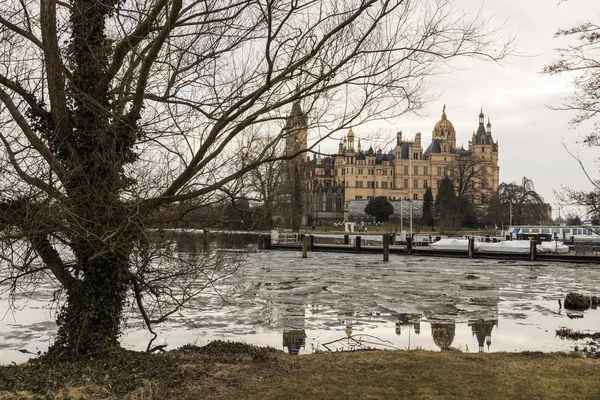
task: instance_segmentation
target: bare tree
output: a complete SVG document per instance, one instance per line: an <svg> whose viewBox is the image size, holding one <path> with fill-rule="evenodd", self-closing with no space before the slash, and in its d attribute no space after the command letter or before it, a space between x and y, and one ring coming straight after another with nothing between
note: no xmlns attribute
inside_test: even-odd
<svg viewBox="0 0 600 400"><path fill-rule="evenodd" d="M448 176L453 181L456 192L456 196L461 202L464 198L473 204L477 204L482 207L486 196L490 190L488 172L486 169L486 164L476 157L469 151L464 151L461 153L457 154L453 161L448 165Z"/></svg>
<svg viewBox="0 0 600 400"><path fill-rule="evenodd" d="M286 184L286 160L282 160L276 159L284 153L282 146L272 147L268 157L276 161L265 162L249 172L247 176L242 179L245 181L244 189L246 197L258 205L255 207L256 221L257 226L261 228L272 228L274 223L274 217L282 212L279 206L285 204ZM273 138L267 137L254 140L251 146L254 152L259 152L262 148L266 147Z"/></svg>
<svg viewBox="0 0 600 400"><path fill-rule="evenodd" d="M456 209L455 211L458 225L464 226L475 227L478 222L478 216L484 215L489 203L491 192L489 184L489 173L486 167L487 164L480 159L473 155L471 151L463 150L457 150L456 156L448 166L448 176L454 184L456 195Z"/></svg>
<svg viewBox="0 0 600 400"><path fill-rule="evenodd" d="M520 184L515 182L509 183L501 183L491 200L487 218L490 224L509 226L511 222L515 224L531 225L551 223L551 218L546 211L546 206L543 199L535 190L533 182L524 176Z"/></svg>
<svg viewBox="0 0 600 400"><path fill-rule="evenodd" d="M316 144L333 133L369 119L395 116L420 107L426 99L426 78L440 70L440 64L458 56L497 60L507 55L507 46L492 50L499 36L481 16L465 17L451 10L447 0L260 1L102 0L73 0L69 3L52 0L5 0L0 3L0 172L0 237L3 248L2 283L15 287L33 276L46 273L63 289L65 297L57 320L58 334L51 350L57 354L91 354L117 345L124 320L124 305L131 300L149 328L179 312L196 295L228 272L228 261L208 255L201 261L176 263L171 251L149 237L148 227L164 224L179 202L195 199L195 204L208 204L238 195L240 178L267 162L278 159L271 151L285 141L284 121L293 103L300 101L311 118L312 142ZM259 147L245 146L262 137L272 138Z"/></svg>
<svg viewBox="0 0 600 400"><path fill-rule="evenodd" d="M560 56L557 60L543 69L543 73L551 75L564 74L574 74L573 85L575 89L575 94L567 99L559 106L550 107L556 110L569 110L576 111L577 115L571 120L572 124L576 126L586 121L594 121L592 129L584 138L583 143L588 146L595 147L600 145L600 125L596 120L600 113L600 25L591 21L586 21L568 29L558 29L554 36L558 38L574 38L575 42L567 47L558 49ZM589 172L578 154L570 152L565 144L565 149L579 164L591 185L590 190L574 190L566 187L558 195L561 206L572 205L585 207L590 214L596 217L600 214L600 179L593 178L593 174Z"/></svg>

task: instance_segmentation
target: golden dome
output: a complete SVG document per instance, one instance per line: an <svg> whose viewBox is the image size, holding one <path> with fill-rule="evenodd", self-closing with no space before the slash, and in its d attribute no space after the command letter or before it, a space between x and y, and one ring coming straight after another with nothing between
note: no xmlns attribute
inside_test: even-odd
<svg viewBox="0 0 600 400"><path fill-rule="evenodd" d="M438 121L434 127L433 132L433 139L447 139L449 134L455 134L455 130L452 123L448 119L445 111L446 107L445 104L443 108L442 118Z"/></svg>
<svg viewBox="0 0 600 400"><path fill-rule="evenodd" d="M350 128L347 135L348 138L354 138L354 134L352 128Z"/></svg>

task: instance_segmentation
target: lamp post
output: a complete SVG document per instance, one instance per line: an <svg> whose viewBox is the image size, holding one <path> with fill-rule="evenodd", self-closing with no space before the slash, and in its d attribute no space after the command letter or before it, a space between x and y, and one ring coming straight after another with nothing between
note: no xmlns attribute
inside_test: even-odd
<svg viewBox="0 0 600 400"><path fill-rule="evenodd" d="M400 223L401 231L400 230L401 234L403 230L403 209L402 196L400 196Z"/></svg>
<svg viewBox="0 0 600 400"><path fill-rule="evenodd" d="M413 144L409 145L409 199L410 205L409 212L410 230L410 234L412 238L413 229L412 212L412 183L413 185L412 178L412 145Z"/></svg>

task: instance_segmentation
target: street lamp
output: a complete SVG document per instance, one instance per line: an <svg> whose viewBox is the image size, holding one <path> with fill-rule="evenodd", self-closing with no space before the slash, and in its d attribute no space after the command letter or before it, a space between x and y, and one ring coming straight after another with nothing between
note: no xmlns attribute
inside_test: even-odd
<svg viewBox="0 0 600 400"><path fill-rule="evenodd" d="M413 229L412 212L412 183L413 185L412 178L412 144L410 144L409 147L409 197L410 207L409 211L410 229L410 234L412 238Z"/></svg>

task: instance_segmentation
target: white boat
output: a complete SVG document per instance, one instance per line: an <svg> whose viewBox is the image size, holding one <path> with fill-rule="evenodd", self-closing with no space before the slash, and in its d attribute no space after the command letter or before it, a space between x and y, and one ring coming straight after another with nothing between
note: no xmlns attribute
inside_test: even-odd
<svg viewBox="0 0 600 400"><path fill-rule="evenodd" d="M530 253L530 240L514 240L512 241L505 241L494 243L480 243L479 251L485 252L506 253Z"/></svg>
<svg viewBox="0 0 600 400"><path fill-rule="evenodd" d="M455 239L449 238L447 239L442 239L438 241L431 244L430 243L430 247L440 250L450 250L463 251L467 252L468 248L469 240L467 239ZM475 242L475 248L476 250L481 243Z"/></svg>
<svg viewBox="0 0 600 400"><path fill-rule="evenodd" d="M508 253L515 253L530 254L530 240L514 240L512 241L506 241L495 243L481 243L479 249L479 250L485 252ZM563 254L569 252L569 247L563 244L563 242L557 241L551 242L543 242L537 245L537 253L550 253Z"/></svg>
<svg viewBox="0 0 600 400"><path fill-rule="evenodd" d="M560 241L554 241L550 242L543 242L537 246L538 253L546 253L561 254L568 253L569 247L565 245Z"/></svg>

